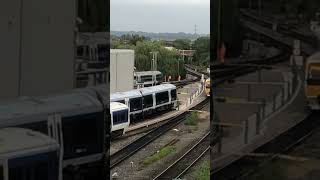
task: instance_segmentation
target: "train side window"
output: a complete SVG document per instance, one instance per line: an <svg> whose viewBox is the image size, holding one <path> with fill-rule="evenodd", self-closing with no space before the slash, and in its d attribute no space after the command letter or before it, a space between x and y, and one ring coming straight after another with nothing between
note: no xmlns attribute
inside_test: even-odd
<svg viewBox="0 0 320 180"><path fill-rule="evenodd" d="M136 98L130 99L130 112L139 111L137 110L142 110L142 98L138 97L140 98Z"/></svg>
<svg viewBox="0 0 320 180"><path fill-rule="evenodd" d="M156 105L163 104L169 102L169 96L168 91L164 91L166 92L156 93Z"/></svg>
<svg viewBox="0 0 320 180"><path fill-rule="evenodd" d="M144 104L143 108L148 108L153 106L153 99L152 95L147 95L143 97L144 99L143 98Z"/></svg>
<svg viewBox="0 0 320 180"><path fill-rule="evenodd" d="M172 89L174 90L171 90L171 99L172 101L177 99L177 96L176 89Z"/></svg>
<svg viewBox="0 0 320 180"><path fill-rule="evenodd" d="M156 80L158 81L162 81L162 76L163 75L159 74L157 75L156 76Z"/></svg>

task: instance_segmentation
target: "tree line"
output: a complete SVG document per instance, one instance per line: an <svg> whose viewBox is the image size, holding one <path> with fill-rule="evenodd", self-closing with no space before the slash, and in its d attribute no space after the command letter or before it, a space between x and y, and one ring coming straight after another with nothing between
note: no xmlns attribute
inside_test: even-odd
<svg viewBox="0 0 320 180"><path fill-rule="evenodd" d="M143 36L128 34L119 37L115 36L111 36L111 49L133 49L135 52L135 66L137 71L147 71L151 69L152 52L158 52L157 61L157 70L161 71L165 76L171 76L174 80L180 75L184 79L186 73L184 68L184 64L187 63L208 67L209 65L209 37L200 37L196 40L192 41L188 39L178 39L170 42L162 40L152 40ZM191 49L196 51L192 58L185 57L183 58L178 52L179 48L181 50L187 50ZM174 49L167 49L167 46L174 47Z"/></svg>

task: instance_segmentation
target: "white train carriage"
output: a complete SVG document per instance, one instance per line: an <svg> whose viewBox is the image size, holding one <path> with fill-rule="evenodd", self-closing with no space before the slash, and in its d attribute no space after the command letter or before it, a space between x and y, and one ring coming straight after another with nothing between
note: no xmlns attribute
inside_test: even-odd
<svg viewBox="0 0 320 180"><path fill-rule="evenodd" d="M126 128L128 128L130 123L129 110L128 106L124 104L116 102L111 102L110 105L111 123L111 130L113 135L117 136L121 135L125 133Z"/></svg>
<svg viewBox="0 0 320 180"><path fill-rule="evenodd" d="M162 73L159 71L139 71L141 72L136 72L134 73L135 85L136 87L140 87L140 88L153 86L161 84L162 80Z"/></svg>
<svg viewBox="0 0 320 180"><path fill-rule="evenodd" d="M41 133L30 130L18 128L5 128L0 130L0 180L62 180L62 172L60 168L61 166L61 158L59 150L59 144L53 139Z"/></svg>
<svg viewBox="0 0 320 180"><path fill-rule="evenodd" d="M143 105L142 96L139 90L132 90L130 91L124 92L120 92L114 93L110 95L110 102L117 102L128 105L129 110L129 116L131 120L132 121L141 119L143 110Z"/></svg>
<svg viewBox="0 0 320 180"><path fill-rule="evenodd" d="M154 111L157 110L167 110L178 107L177 106L177 95L176 86L175 86L171 84L165 84L161 85L150 87L140 89L140 91L143 97L143 109L144 113L149 114Z"/></svg>
<svg viewBox="0 0 320 180"><path fill-rule="evenodd" d="M67 169L64 171L64 175L68 177L76 174L85 177L99 177L103 176L104 170L100 167L105 157L105 148L104 144L105 140L105 134L104 111L102 104L97 98L87 93L70 92L68 93L45 97L33 98L22 98L18 100L1 104L0 105L0 128L11 127L18 127L35 130L48 135L58 141L61 146L61 151L63 155L63 161L62 166Z"/></svg>

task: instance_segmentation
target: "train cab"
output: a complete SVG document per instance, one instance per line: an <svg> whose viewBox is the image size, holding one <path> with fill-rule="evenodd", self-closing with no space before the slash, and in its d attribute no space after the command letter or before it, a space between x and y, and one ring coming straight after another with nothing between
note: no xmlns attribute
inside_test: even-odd
<svg viewBox="0 0 320 180"><path fill-rule="evenodd" d="M320 53L316 53L308 58L306 63L305 70L305 93L307 100L308 104L307 105L310 109L315 110L320 110L320 104L319 106L320 100Z"/></svg>
<svg viewBox="0 0 320 180"><path fill-rule="evenodd" d="M18 128L5 128L0 130L0 180L62 180L61 169L61 158L58 143L53 139L41 133L34 131L26 129Z"/></svg>
<svg viewBox="0 0 320 180"><path fill-rule="evenodd" d="M132 122L142 119L141 116L142 116L143 108L143 101L142 96L139 90L130 90L132 91L122 92L117 92L110 95L110 102L116 102L120 103L125 104L128 106L129 110L129 115Z"/></svg>
<svg viewBox="0 0 320 180"><path fill-rule="evenodd" d="M117 136L121 135L125 133L126 128L128 128L130 123L129 110L128 106L124 104L116 102L111 102L110 105L111 123L111 131L113 136Z"/></svg>

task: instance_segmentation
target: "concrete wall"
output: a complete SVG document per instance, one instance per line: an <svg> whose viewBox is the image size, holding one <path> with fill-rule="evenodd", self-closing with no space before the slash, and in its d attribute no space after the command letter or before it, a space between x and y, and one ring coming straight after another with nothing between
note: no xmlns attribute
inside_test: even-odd
<svg viewBox="0 0 320 180"><path fill-rule="evenodd" d="M110 53L110 89L111 93L117 92L121 92L131 90L133 89L134 85L133 79L134 79L133 75L134 67L134 51L132 50L126 50L112 49Z"/></svg>
<svg viewBox="0 0 320 180"><path fill-rule="evenodd" d="M42 95L59 92L64 90L73 88L74 84L74 31L76 12L75 0L70 0L66 1L60 0L55 1L47 0L7 0L0 2L0 12L5 14L5 16L1 15L0 26L0 52L1 56L0 67L0 78L2 85L0 91L0 99L20 96L35 95Z"/></svg>

